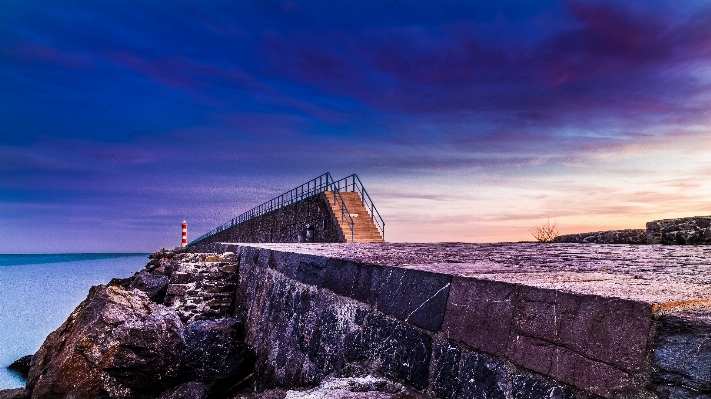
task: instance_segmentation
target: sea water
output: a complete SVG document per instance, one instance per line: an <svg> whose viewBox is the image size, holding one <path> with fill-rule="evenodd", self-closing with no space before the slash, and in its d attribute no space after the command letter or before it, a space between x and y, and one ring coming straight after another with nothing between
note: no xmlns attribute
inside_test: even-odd
<svg viewBox="0 0 711 399"><path fill-rule="evenodd" d="M24 380L15 373L8 370L7 366L15 360L25 355L34 354L39 348L48 334L58 328L79 303L87 296L89 289L92 285L105 284L113 277L127 277L144 267L148 260L145 254L92 254L6 255L0 254L0 389L16 388L24 386Z"/></svg>

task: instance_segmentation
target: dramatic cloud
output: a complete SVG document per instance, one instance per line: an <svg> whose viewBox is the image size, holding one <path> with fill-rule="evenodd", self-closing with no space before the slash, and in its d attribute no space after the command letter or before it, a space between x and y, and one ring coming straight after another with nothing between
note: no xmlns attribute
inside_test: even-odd
<svg viewBox="0 0 711 399"><path fill-rule="evenodd" d="M0 252L57 251L70 247L85 250L150 250L175 243L180 220L188 219L195 235L270 197L328 170L337 175L359 172L388 223L388 240L447 241L527 240L530 226L550 216L567 230L641 226L646 219L708 213L711 136L711 8L705 3L589 1L551 2L453 2L435 4L380 1L352 2L227 2L88 2L74 1L4 2L0 7L0 221L4 226ZM46 237L38 247L33 238L39 236Z"/></svg>

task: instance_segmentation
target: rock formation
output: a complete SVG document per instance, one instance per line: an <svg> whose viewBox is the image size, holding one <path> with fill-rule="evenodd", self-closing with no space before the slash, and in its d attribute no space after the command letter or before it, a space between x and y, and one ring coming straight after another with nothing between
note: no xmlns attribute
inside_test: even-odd
<svg viewBox="0 0 711 399"><path fill-rule="evenodd" d="M646 233L647 241L651 244L711 244L711 215L704 217L695 217L675 219L658 220L646 223L647 228Z"/></svg>
<svg viewBox="0 0 711 399"><path fill-rule="evenodd" d="M646 232L642 229L629 229L625 230L617 230L561 235L555 238L553 242L562 243L585 243L608 244L646 244L647 242Z"/></svg>
<svg viewBox="0 0 711 399"><path fill-rule="evenodd" d="M100 397L123 398L146 398L153 397L174 384L178 375L182 350L185 345L183 334L184 326L174 310L151 301L146 294L138 290L125 290L119 287L96 286L91 289L88 296L59 328L49 335L32 360L27 383L33 398L96 398Z"/></svg>

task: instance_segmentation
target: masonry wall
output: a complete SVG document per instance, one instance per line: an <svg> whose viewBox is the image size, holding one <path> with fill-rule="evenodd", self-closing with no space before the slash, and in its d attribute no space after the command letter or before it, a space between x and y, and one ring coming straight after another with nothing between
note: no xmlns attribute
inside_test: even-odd
<svg viewBox="0 0 711 399"><path fill-rule="evenodd" d="M299 234L304 232L308 223L314 227L314 238L311 242L345 242L345 238L323 193L305 199L234 226L192 245L203 245L215 242L231 242L254 243L264 242L279 243L292 243L299 242Z"/></svg>
<svg viewBox="0 0 711 399"><path fill-rule="evenodd" d="M211 251L234 251L240 276L232 314L244 321L246 342L254 347L259 357L256 377L259 389L316 385L327 375L348 375L376 371L436 398L466 398L479 397L509 399L606 397L611 398L710 398L711 389L711 329L708 322L700 323L654 313L651 307L639 302L564 292L422 271L251 247L222 245L212 246Z"/></svg>

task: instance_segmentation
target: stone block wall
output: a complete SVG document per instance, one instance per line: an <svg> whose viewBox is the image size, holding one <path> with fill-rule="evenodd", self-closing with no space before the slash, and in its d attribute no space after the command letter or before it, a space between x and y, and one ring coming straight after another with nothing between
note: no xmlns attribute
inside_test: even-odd
<svg viewBox="0 0 711 399"><path fill-rule="evenodd" d="M549 397L562 398L585 398L595 396L591 393L517 366L504 358L490 355L448 338L441 328L451 284L450 276L377 267L339 260L246 248L239 251L240 277L236 314L245 324L245 341L254 347L258 357L256 374L258 389L317 385L329 375L343 376L380 373L434 398L468 398L477 397L521 399Z"/></svg>
<svg viewBox="0 0 711 399"><path fill-rule="evenodd" d="M259 389L316 385L327 376L344 376L377 372L436 398L463 398L480 397L510 399L603 397L608 398L707 398L710 393L711 348L708 344L711 322L701 322L665 315L648 303L590 294L580 294L501 281L381 265L326 256L226 244L212 246L211 251L233 251L240 275L232 313L245 325L245 342L253 346L258 356L256 378Z"/></svg>
<svg viewBox="0 0 711 399"><path fill-rule="evenodd" d="M299 242L299 234L304 232L308 224L314 226L314 237L313 242L345 242L346 240L323 193L317 195L254 218L234 226L192 245L203 245L215 242L239 242L248 243L253 242L292 243Z"/></svg>

